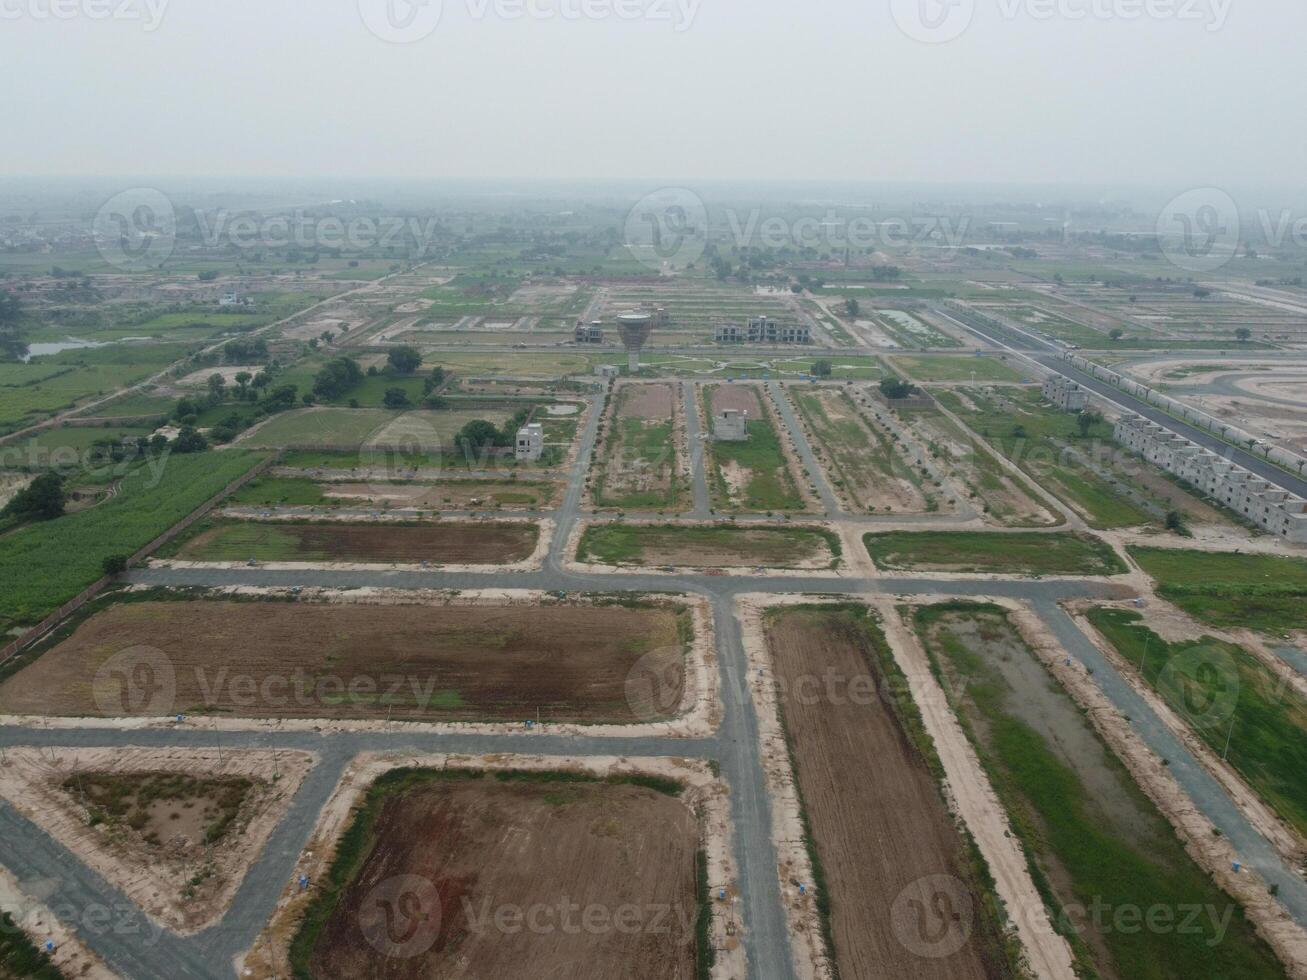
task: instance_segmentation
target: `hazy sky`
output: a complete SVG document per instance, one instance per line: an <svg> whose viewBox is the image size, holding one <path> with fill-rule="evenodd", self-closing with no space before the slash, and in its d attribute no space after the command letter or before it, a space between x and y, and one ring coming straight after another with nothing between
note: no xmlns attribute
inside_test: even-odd
<svg viewBox="0 0 1307 980"><path fill-rule="evenodd" d="M1307 75L1302 60L1307 4L1299 0L973 0L908 0L447 0L417 9L395 0L0 0L0 174L261 175L710 178L1301 184L1307 155ZM424 37L408 44L382 41L366 24L383 34Z"/></svg>

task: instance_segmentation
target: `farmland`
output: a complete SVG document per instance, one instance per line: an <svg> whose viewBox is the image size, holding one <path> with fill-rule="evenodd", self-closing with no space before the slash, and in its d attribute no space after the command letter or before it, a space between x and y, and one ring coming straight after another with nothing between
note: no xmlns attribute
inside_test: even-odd
<svg viewBox="0 0 1307 980"><path fill-rule="evenodd" d="M1307 615L1303 612L1307 598L1307 560L1273 555L1242 554L1139 547L1131 547L1130 554L1143 570L1159 582L1158 594L1174 603L1203 623L1222 628L1246 628L1279 634L1307 629Z"/></svg>
<svg viewBox="0 0 1307 980"><path fill-rule="evenodd" d="M765 408L756 387L744 385L715 385L705 390L708 420L717 412L730 408L748 413L746 442L729 442L714 440L709 444L711 457L710 482L714 505L719 509L757 512L800 511L807 507L796 474L787 456L769 410Z"/></svg>
<svg viewBox="0 0 1307 980"><path fill-rule="evenodd" d="M983 978L1011 976L992 899L983 885L983 866L954 826L936 784L938 762L909 695L879 696L897 670L882 633L865 609L852 606L795 607L774 611L767 622L767 640L774 666L779 702L804 812L804 822L827 934L840 975L848 977ZM923 954L905 941L891 911L899 895L930 875L954 876L959 887L950 907L974 913L974 930ZM843 687L815 697L803 695L811 678L838 678ZM844 778L875 759L876 779ZM948 920L920 925L922 935L958 927Z"/></svg>
<svg viewBox="0 0 1307 980"><path fill-rule="evenodd" d="M1024 533L921 531L907 532L870 533L864 536L864 542L877 567L884 570L998 574L1038 576L1042 575L1089 576L1122 574L1127 571L1125 564L1106 543L1095 537L1080 533Z"/></svg>
<svg viewBox="0 0 1307 980"><path fill-rule="evenodd" d="M836 564L840 550L839 537L825 529L802 527L758 527L734 525L640 525L617 523L591 525L585 530L578 547L578 560L616 565L662 565L695 568L763 566L777 568L829 568Z"/></svg>
<svg viewBox="0 0 1307 980"><path fill-rule="evenodd" d="M0 686L0 711L98 716L107 712L91 680L114 653L146 643L166 657L175 683L170 705L150 704L152 714L233 714L246 717L322 718L388 718L431 721L474 720L516 721L537 716L555 722L623 722L660 716L666 708L629 702L625 682L636 661L657 666L661 677L683 684L683 648L689 628L689 614L666 604L567 606L447 606L211 600L171 596L108 604L94 612ZM136 714L139 708L114 702L110 714Z"/></svg>
<svg viewBox="0 0 1307 980"><path fill-rule="evenodd" d="M438 453L443 449L452 449L454 437L465 424L476 419L484 419L498 426L503 424L513 412L508 409L464 409L439 411L392 412L374 409L312 408L289 412L276 416L241 440L242 447L275 448L301 446L350 450L371 446L407 446L418 452Z"/></svg>
<svg viewBox="0 0 1307 980"><path fill-rule="evenodd" d="M1174 830L1112 753L1073 700L1055 684L1002 610L988 606L952 604L920 608L915 622L953 705L993 784L1028 855L1034 877L1058 929L1071 943L1080 974L1119 978L1283 977L1283 970L1228 894L1219 890L1189 856ZM1114 929L1116 910L1176 906L1183 903L1231 911L1228 931L1205 919L1190 930Z"/></svg>
<svg viewBox="0 0 1307 980"><path fill-rule="evenodd" d="M1126 661L1139 668L1139 675L1213 751L1220 754L1301 835L1307 836L1307 790L1301 777L1307 766L1307 702L1290 685L1281 681L1243 648L1207 637L1169 643L1148 628L1142 616L1134 611L1101 608L1090 611L1088 619Z"/></svg>
<svg viewBox="0 0 1307 980"><path fill-rule="evenodd" d="M546 510L555 505L560 492L560 485L555 482L507 479L486 480L470 479L451 479L435 481L391 481L378 483L324 482L316 484L325 500L342 505L380 505L418 509L447 510L499 508L514 510Z"/></svg>
<svg viewBox="0 0 1307 980"><path fill-rule="evenodd" d="M1026 376L999 357L927 356L886 355L890 365L916 382L934 382L970 381L975 382L1020 382Z"/></svg>
<svg viewBox="0 0 1307 980"><path fill-rule="evenodd" d="M695 926L700 901L697 821L673 783L641 779L599 781L567 773L392 770L375 781L340 843L323 890L316 896L290 949L296 976L388 976L410 978L561 976L583 980L691 978L710 952L697 946ZM396 937L368 903L379 882L407 875L425 880L440 911L413 935ZM505 908L529 910L536 927L505 930L501 920L484 920ZM624 928L594 928L594 910L635 910ZM559 903L574 903L575 914Z"/></svg>
<svg viewBox="0 0 1307 980"><path fill-rule="evenodd" d="M597 506L648 510L677 509L683 496L684 484L677 444L678 390L670 384L627 384L618 388L614 395L614 407L609 423L605 452L596 454L593 496Z"/></svg>
<svg viewBox="0 0 1307 980"><path fill-rule="evenodd" d="M900 452L895 439L866 418L847 393L838 389L823 388L810 390L792 389L793 399L802 417L814 435L819 458L827 462L834 488L857 510L874 512L882 510L888 513L921 513L938 509L935 493L925 490L922 476L911 468Z"/></svg>
<svg viewBox="0 0 1307 980"><path fill-rule="evenodd" d="M164 552L164 556L204 562L235 562L250 559L275 562L413 563L504 564L521 561L533 554L540 530L533 524L422 522L397 523L295 522L217 520L198 525L187 538Z"/></svg>
<svg viewBox="0 0 1307 980"><path fill-rule="evenodd" d="M226 452L219 454L175 455L159 461L162 466L140 465L122 479L117 495L93 508L47 522L22 527L0 537L0 579L7 583L0 593L0 625L33 624L97 580L107 557L130 555L151 542L260 461L258 454Z"/></svg>

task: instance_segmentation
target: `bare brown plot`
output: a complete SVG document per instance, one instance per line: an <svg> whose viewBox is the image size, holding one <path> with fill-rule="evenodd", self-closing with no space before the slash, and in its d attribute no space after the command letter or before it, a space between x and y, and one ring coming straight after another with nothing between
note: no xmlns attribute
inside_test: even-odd
<svg viewBox="0 0 1307 980"><path fill-rule="evenodd" d="M886 976L944 980L1003 977L1011 975L984 906L985 896L972 884L967 847L944 804L929 768L882 692L888 690L872 643L883 639L858 611L832 607L824 609L788 608L768 619L767 637L774 664L779 700L814 849L824 872L833 954L842 977Z"/></svg>
<svg viewBox="0 0 1307 980"><path fill-rule="evenodd" d="M675 409L675 404L673 388L668 384L635 384L624 386L621 390L622 398L618 414L620 418L633 418L651 420L671 420Z"/></svg>
<svg viewBox="0 0 1307 980"><path fill-rule="evenodd" d="M681 800L641 786L538 778L505 782L478 776L408 775L401 772L388 786L374 788L362 818L371 821L358 865L315 935L302 933L293 958L319 977L383 976L397 980L528 976L572 980L691 980L695 974L696 859L698 832L695 816Z"/></svg>
<svg viewBox="0 0 1307 980"><path fill-rule="evenodd" d="M691 614L675 604L430 606L313 602L183 600L115 603L93 615L0 687L0 713L87 716L165 716L177 713L214 713L253 718L387 718L428 721L537 719L572 723L645 722L677 713L685 683L683 636ZM627 683L648 673L657 684Z"/></svg>
<svg viewBox="0 0 1307 980"><path fill-rule="evenodd" d="M496 508L532 510L547 510L555 506L562 485L554 481L470 480L451 479L432 484L416 483L321 483L320 487L325 496L343 504L360 501L373 502L387 501L402 507L448 510Z"/></svg>
<svg viewBox="0 0 1307 980"><path fill-rule="evenodd" d="M537 525L522 523L496 523L354 524L341 522L283 523L264 521L224 521L189 539L177 550L178 558L201 561L240 561L251 557L268 561L380 563L430 562L469 564L506 564L529 559L535 548L540 533Z"/></svg>
<svg viewBox="0 0 1307 980"><path fill-rule="evenodd" d="M757 388L751 385L733 384L722 384L714 387L711 394L711 408L713 413L719 413L729 409L748 413L749 418L758 419L763 417L762 407L759 401Z"/></svg>

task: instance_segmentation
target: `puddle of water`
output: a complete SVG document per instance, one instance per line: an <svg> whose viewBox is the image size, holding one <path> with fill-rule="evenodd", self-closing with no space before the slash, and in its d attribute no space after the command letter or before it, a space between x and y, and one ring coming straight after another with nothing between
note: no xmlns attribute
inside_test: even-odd
<svg viewBox="0 0 1307 980"><path fill-rule="evenodd" d="M1275 653L1299 673L1307 677L1307 653L1294 647L1287 646L1273 649Z"/></svg>
<svg viewBox="0 0 1307 980"><path fill-rule="evenodd" d="M93 342L69 337L65 341L57 342L35 343L28 345L28 353L20 359L23 363L28 363L34 357L56 354L68 350L85 349L102 347L108 345L101 342Z"/></svg>

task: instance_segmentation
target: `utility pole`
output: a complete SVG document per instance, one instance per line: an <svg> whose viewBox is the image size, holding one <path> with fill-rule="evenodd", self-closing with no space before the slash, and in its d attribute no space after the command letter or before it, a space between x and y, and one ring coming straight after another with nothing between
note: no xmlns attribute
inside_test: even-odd
<svg viewBox="0 0 1307 980"><path fill-rule="evenodd" d="M1231 742L1234 727L1237 716L1231 718L1231 723L1222 756L1222 761L1225 762L1228 760L1228 752Z"/></svg>

